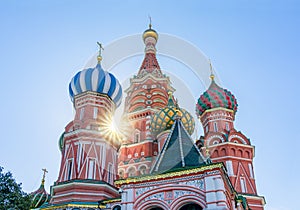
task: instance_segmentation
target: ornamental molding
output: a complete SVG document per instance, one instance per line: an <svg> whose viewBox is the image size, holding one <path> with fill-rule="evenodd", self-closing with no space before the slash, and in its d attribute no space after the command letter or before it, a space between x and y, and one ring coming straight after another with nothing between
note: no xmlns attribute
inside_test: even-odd
<svg viewBox="0 0 300 210"><path fill-rule="evenodd" d="M238 135L234 134L235 135L230 135L228 139L228 141L233 142L231 140L234 138L236 138L242 141L243 144L248 145L248 144L245 140L245 139Z"/></svg>
<svg viewBox="0 0 300 210"><path fill-rule="evenodd" d="M135 196L136 198L146 193L147 192L154 190L152 189L162 188L162 185L164 185L164 187L174 187L174 185L170 185L170 184L175 182L176 183L176 187L183 187L187 186L194 187L203 191L205 190L204 185L204 178L197 177L193 177L194 179L195 180L184 181L178 182L178 180L170 182L160 183L158 184L160 185L149 186L136 189L135 194ZM157 194L152 194L155 195L160 193L155 193ZM146 198L148 198L152 196L152 195L148 197ZM174 192L176 191L175 189ZM210 175L212 175L211 173Z"/></svg>
<svg viewBox="0 0 300 210"><path fill-rule="evenodd" d="M161 74L165 77L158 77L158 78L151 74L152 73L147 73L147 74L140 78L137 77L137 75L134 75L134 77L130 79L130 83L131 83L130 87L123 91L126 93L128 93L130 91L134 90L134 86L137 84L139 85L143 83L146 83L148 79L152 79L154 81L152 82L161 81L159 82L165 81L167 86L168 87L173 91L175 91L175 88L171 87L169 83L170 83L170 78L164 74Z"/></svg>

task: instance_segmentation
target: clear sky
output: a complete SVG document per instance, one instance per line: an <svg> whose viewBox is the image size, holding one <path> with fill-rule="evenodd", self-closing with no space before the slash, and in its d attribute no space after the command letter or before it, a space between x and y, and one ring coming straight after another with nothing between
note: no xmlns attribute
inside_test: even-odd
<svg viewBox="0 0 300 210"><path fill-rule="evenodd" d="M300 137L299 133L300 105L299 93L300 47L300 5L297 1L287 0L278 1L262 0L162 1L113 1L35 0L24 1L12 0L1 0L0 5L0 50L1 72L0 83L1 93L0 126L1 132L0 165L11 171L26 192L30 192L38 188L42 175L41 169L46 167L49 171L46 182L47 192L57 177L60 164L60 153L58 147L58 139L65 126L73 117L73 108L68 93L68 83L77 71L81 70L88 60L97 50L97 41L107 44L116 39L129 35L143 32L148 27L148 15L152 15L153 27L158 32L172 34L192 43L202 51L211 59L224 87L230 90L237 98L239 107L236 117L235 127L249 137L256 150L254 165L259 195L264 195L267 201L266 210L293 210L298 199L299 179L299 155ZM199 95L203 92L201 87Z"/></svg>

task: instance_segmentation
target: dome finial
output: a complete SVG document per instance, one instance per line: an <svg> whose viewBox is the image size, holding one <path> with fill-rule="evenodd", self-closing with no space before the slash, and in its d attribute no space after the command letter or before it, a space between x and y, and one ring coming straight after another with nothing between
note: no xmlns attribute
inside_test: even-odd
<svg viewBox="0 0 300 210"><path fill-rule="evenodd" d="M152 27L152 20L150 15L148 16L149 18L149 29L153 28Z"/></svg>
<svg viewBox="0 0 300 210"><path fill-rule="evenodd" d="M44 185L46 173L48 173L48 172L46 169L42 169L43 172L42 185Z"/></svg>
<svg viewBox="0 0 300 210"><path fill-rule="evenodd" d="M103 48L101 43L97 42L97 43L99 46L99 53L97 57L98 63L99 65L101 63L102 59L102 55L101 54L103 49L104 51L104 48Z"/></svg>
<svg viewBox="0 0 300 210"><path fill-rule="evenodd" d="M170 90L168 93L168 102L167 106L172 107L170 106L175 106L175 104L173 98L173 94Z"/></svg>
<svg viewBox="0 0 300 210"><path fill-rule="evenodd" d="M213 68L211 62L211 61L209 58L210 70L211 74L210 75L211 80L214 81L215 75L213 73Z"/></svg>

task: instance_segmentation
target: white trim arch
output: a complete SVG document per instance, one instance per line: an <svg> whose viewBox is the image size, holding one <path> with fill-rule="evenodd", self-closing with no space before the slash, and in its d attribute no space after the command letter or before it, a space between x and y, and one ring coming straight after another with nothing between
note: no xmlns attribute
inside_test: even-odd
<svg viewBox="0 0 300 210"><path fill-rule="evenodd" d="M188 204L195 204L199 205L203 210L206 206L205 203L205 199L201 199L198 197L194 195L189 195L187 196L183 196L179 198L172 202L172 203L170 207L170 209L179 209L185 205Z"/></svg>
<svg viewBox="0 0 300 210"><path fill-rule="evenodd" d="M149 167L145 164L142 164L138 166L138 170L140 170L141 167L145 166L147 170L148 168Z"/></svg>
<svg viewBox="0 0 300 210"><path fill-rule="evenodd" d="M215 139L217 139L221 140L221 144L222 143L225 141L223 137L220 135L214 135L210 136L207 140L207 145L211 146L209 145L211 145L211 141Z"/></svg>
<svg viewBox="0 0 300 210"><path fill-rule="evenodd" d="M141 175L145 174L147 171L149 169L146 164L142 164L138 166L138 170ZM142 166L143 167L144 167L146 171L145 172L145 173L141 173Z"/></svg>
<svg viewBox="0 0 300 210"><path fill-rule="evenodd" d="M170 209L165 201L161 200L152 200L149 202L145 202L143 203L139 206L132 208L135 209L144 210L148 210L154 207L158 207L163 209L164 210L170 210Z"/></svg>
<svg viewBox="0 0 300 210"><path fill-rule="evenodd" d="M192 196L194 200L196 197L199 202L197 204L201 206L201 207L205 206L205 192L197 187L184 185L166 185L156 188L152 188L151 190L147 191L139 196L137 198L133 207L133 209L141 209L141 206L143 206L147 204L148 202L149 201L143 202L143 200L152 195L163 192L168 191L183 190L181 191L192 192L196 194L194 195L186 195L178 198L174 200L171 204L171 206L178 201L179 203L181 199L181 198L185 198L189 196ZM166 209L174 209L169 207ZM154 199L150 200L153 201L153 200ZM200 203L201 203L201 205L199 204Z"/></svg>
<svg viewBox="0 0 300 210"><path fill-rule="evenodd" d="M137 168L135 166L131 166L127 168L126 171L127 177L131 177L133 176L129 176L129 172L132 168L133 169L136 176Z"/></svg>
<svg viewBox="0 0 300 210"><path fill-rule="evenodd" d="M116 207L120 207L120 209L122 209L121 204L114 204L116 205L112 205L111 208L112 210Z"/></svg>
<svg viewBox="0 0 300 210"><path fill-rule="evenodd" d="M235 138L241 141L243 145L244 144L247 145L249 144L244 140L245 139L240 136L235 134L236 135L233 135L229 136L228 141L231 142L235 142L233 141Z"/></svg>

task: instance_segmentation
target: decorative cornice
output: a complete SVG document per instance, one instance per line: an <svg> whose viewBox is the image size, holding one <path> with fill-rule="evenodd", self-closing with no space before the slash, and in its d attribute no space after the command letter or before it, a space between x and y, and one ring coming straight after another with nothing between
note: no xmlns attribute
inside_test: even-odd
<svg viewBox="0 0 300 210"><path fill-rule="evenodd" d="M76 207L87 208L96 208L96 209L98 208L98 204L59 204L55 205L54 203L54 205L46 207L41 207L42 210L46 210L61 209L72 208ZM104 204L102 207L100 204L100 208L105 208Z"/></svg>
<svg viewBox="0 0 300 210"><path fill-rule="evenodd" d="M132 90L135 84L138 84L139 85L144 83L150 78L154 80L155 81L165 81L167 82L167 86L169 86L169 87L174 93L175 89L176 88L171 87L170 84L170 80L169 76L162 77L158 78L160 77L155 77L155 76L149 73L150 74L148 74L141 78L134 77L130 79L130 81L131 85L123 92L127 93Z"/></svg>
<svg viewBox="0 0 300 210"><path fill-rule="evenodd" d="M219 169L223 167L223 164L221 163L215 163L217 164L212 164L195 168L184 170L166 173L165 174L151 175L144 176L140 177L130 178L118 180L115 181L115 185L119 186L125 184L137 183L142 182L163 179L171 178L181 176L195 174L197 173L215 169Z"/></svg>
<svg viewBox="0 0 300 210"><path fill-rule="evenodd" d="M216 107L218 108L213 108L209 109L204 112L203 113L200 117L201 118L207 113L217 111L226 111L232 113L234 113L234 111L226 108L220 107Z"/></svg>

